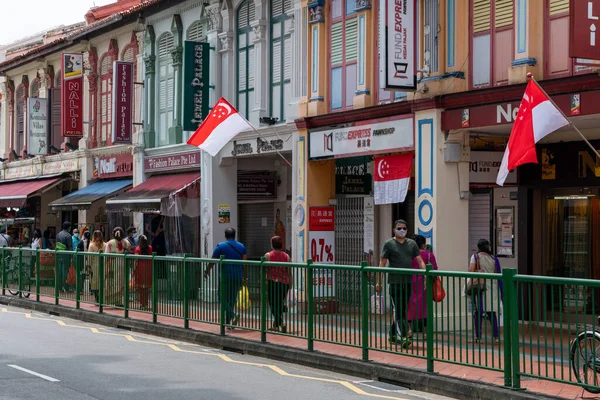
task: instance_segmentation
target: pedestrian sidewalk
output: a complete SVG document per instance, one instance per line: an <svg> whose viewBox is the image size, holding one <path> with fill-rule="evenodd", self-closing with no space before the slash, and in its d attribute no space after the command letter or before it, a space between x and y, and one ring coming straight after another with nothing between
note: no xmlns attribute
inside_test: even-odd
<svg viewBox="0 0 600 400"><path fill-rule="evenodd" d="M435 361L435 373L444 376L500 386L504 386L504 376L502 372L454 364L441 361ZM417 357L425 355L425 344L416 339L410 352L411 356L389 352L369 350L369 360L391 366L399 366L425 372L427 371L426 359ZM531 392L568 399L589 398L593 396L576 386L545 380L521 377L521 387ZM362 360L362 348L314 341L314 350L319 352L358 360ZM269 332L267 336L267 342L276 345L286 346L303 350L307 350L307 339L300 337L292 337ZM261 338L261 332L238 328L234 330L227 330L226 336L259 342ZM220 333L220 326L216 324L203 323L189 320L189 329L216 334ZM178 327L184 327L183 319L158 315L157 323ZM453 352L456 360L456 353L464 352L463 345L458 348L447 348L451 341L447 340L436 346L435 353ZM129 310L127 315L130 319L151 322L153 318L152 313ZM124 310L104 306L104 313L118 317L124 317ZM88 311L98 313L98 307L88 303L80 303L80 309ZM72 300L60 299L60 305L74 309L76 305ZM532 363L530 369L542 369L550 367L538 362ZM55 299L51 297L41 296L40 300L45 303L54 304ZM564 365L553 365L549 368L565 370L568 375L568 363ZM482 349L483 352L502 353L501 345L495 350ZM503 360L497 360L494 366L502 365ZM465 354L466 359L473 355ZM378 339L371 337L371 342ZM260 326L253 324L249 326Z"/></svg>

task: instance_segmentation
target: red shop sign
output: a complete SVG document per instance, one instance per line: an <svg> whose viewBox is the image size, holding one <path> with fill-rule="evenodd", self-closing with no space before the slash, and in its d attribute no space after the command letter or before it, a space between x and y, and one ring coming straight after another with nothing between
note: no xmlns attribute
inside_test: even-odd
<svg viewBox="0 0 600 400"><path fill-rule="evenodd" d="M309 231L335 231L335 207L309 207Z"/></svg>
<svg viewBox="0 0 600 400"><path fill-rule="evenodd" d="M129 177L133 176L133 156L130 154L121 154L119 155L107 156L96 158L94 160L94 168L93 175L95 179L119 178L124 177Z"/></svg>
<svg viewBox="0 0 600 400"><path fill-rule="evenodd" d="M133 123L132 119L133 111L134 86L133 82L134 78L134 67L132 62L115 61L113 65L113 79L112 120L113 143L131 143L132 137L132 129Z"/></svg>
<svg viewBox="0 0 600 400"><path fill-rule="evenodd" d="M61 72L62 97L61 102L61 126L62 136L67 137L83 137L83 55L80 53L62 53Z"/></svg>
<svg viewBox="0 0 600 400"><path fill-rule="evenodd" d="M570 32L569 55L572 58L580 58L594 60L600 60L600 0L570 0Z"/></svg>

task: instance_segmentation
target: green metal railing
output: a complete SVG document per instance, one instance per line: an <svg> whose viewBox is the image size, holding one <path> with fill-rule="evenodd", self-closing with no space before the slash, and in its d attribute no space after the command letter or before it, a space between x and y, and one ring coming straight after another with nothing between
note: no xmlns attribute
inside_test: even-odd
<svg viewBox="0 0 600 400"><path fill-rule="evenodd" d="M600 379L581 376L590 372L589 358L600 365L594 349L591 353L576 338L583 329L596 333L600 311L600 281L518 275L514 269L504 269L501 274L476 273L434 270L428 265L427 270L401 269L326 264L255 261L126 255L6 248L1 248L0 281L3 296L10 293L33 300L150 320L155 323L181 320L185 328L213 331L225 335L230 328L258 332L256 338L265 343L270 335L293 337L311 351L323 346L345 346L344 354L366 360L381 359L386 354L411 357L429 372L435 372L440 364L456 364L504 373L504 386L520 389L523 376L577 385L600 390ZM465 295L466 281L481 279L486 289L470 296ZM435 303L432 288L435 280L441 281L447 295L443 301ZM584 361L570 361L580 356ZM600 348L600 332L597 339Z"/></svg>

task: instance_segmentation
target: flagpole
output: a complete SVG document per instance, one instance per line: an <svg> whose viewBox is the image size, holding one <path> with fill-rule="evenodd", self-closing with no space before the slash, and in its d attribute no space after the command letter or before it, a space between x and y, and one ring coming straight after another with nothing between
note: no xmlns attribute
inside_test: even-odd
<svg viewBox="0 0 600 400"><path fill-rule="evenodd" d="M534 81L537 86L554 106L560 112L571 127L580 135L583 140L592 150L595 154L598 160L600 160L600 153L592 145L578 128L572 123L561 109L557 105L536 80L533 76L531 72L527 73L527 77Z"/></svg>

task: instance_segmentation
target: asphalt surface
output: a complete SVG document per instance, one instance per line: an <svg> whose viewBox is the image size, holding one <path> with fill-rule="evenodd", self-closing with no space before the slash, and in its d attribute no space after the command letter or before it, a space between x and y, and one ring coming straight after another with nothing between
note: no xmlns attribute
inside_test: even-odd
<svg viewBox="0 0 600 400"><path fill-rule="evenodd" d="M449 398L410 390L396 386L241 354L218 350L73 320L6 306L0 306L0 400L38 399L55 400L120 399L263 399L268 400L323 399L365 400L373 398L417 400L422 399L440 400Z"/></svg>

